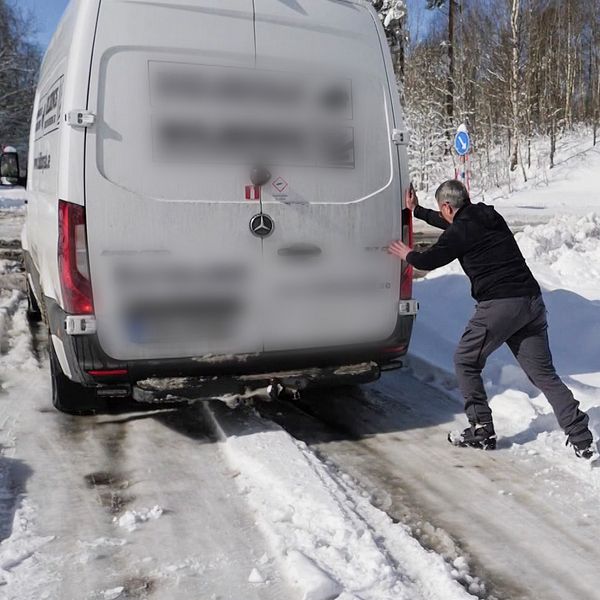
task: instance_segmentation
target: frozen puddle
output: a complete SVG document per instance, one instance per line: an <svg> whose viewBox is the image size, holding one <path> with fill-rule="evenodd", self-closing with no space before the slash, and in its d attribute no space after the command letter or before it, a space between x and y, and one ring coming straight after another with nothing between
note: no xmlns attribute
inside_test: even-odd
<svg viewBox="0 0 600 600"><path fill-rule="evenodd" d="M455 579L463 577L468 569L466 561L459 561L452 567L438 554L424 549L402 524L395 523L383 512L372 505L367 494L362 492L350 478L330 470L302 442L298 442L276 425L246 411L231 412L216 402L206 407L220 435L226 459L237 473L236 482L256 514L257 522L270 542L275 559L281 562L288 578L298 586L304 600L354 599L377 600L463 599L473 597ZM473 593L482 592L482 586L473 579Z"/></svg>

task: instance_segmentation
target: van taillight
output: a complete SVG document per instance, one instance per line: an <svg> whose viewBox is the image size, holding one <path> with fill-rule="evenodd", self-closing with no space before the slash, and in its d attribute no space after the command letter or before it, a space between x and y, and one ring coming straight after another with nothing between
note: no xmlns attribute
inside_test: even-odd
<svg viewBox="0 0 600 600"><path fill-rule="evenodd" d="M59 225L58 262L64 309L68 314L92 314L94 310L90 280L86 233L85 226L85 210L83 206L59 200Z"/></svg>
<svg viewBox="0 0 600 600"><path fill-rule="evenodd" d="M400 299L407 300L412 298L413 272L413 266L402 260L401 267ZM403 243L411 247L413 246L413 231L412 212L406 207L402 212L402 239Z"/></svg>

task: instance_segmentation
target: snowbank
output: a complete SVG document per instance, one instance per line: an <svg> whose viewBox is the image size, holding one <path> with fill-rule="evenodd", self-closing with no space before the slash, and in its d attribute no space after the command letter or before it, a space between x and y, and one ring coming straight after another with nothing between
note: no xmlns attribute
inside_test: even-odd
<svg viewBox="0 0 600 600"><path fill-rule="evenodd" d="M590 214L581 218L574 216L559 216L552 219L548 224L535 227L528 227L516 237L526 259L535 266L536 274L542 285L548 290L567 289L577 293L590 300L597 300L600 293L599 287L600 279L600 214Z"/></svg>
<svg viewBox="0 0 600 600"><path fill-rule="evenodd" d="M26 598L44 598L48 584L58 578L56 568L52 568L50 560L42 556L42 548L54 540L54 536L43 536L38 533L38 507L27 495L24 481L29 475L30 467L16 457L16 441L11 430L12 420L5 411L4 406L0 407L0 537L7 536L0 544L0 596L8 600ZM18 292L14 291L7 296L0 298L0 394L20 387L24 393L28 393L30 387L39 386L45 375L32 353L30 332L25 315L25 304Z"/></svg>
<svg viewBox="0 0 600 600"><path fill-rule="evenodd" d="M6 240L19 239L21 234L26 208L25 202L27 192L23 188L5 189L0 189L0 240Z"/></svg>
<svg viewBox="0 0 600 600"><path fill-rule="evenodd" d="M27 192L24 188L18 187L13 188L0 188L0 209L4 210L14 208L19 208L24 206L26 200Z"/></svg>
<svg viewBox="0 0 600 600"><path fill-rule="evenodd" d="M600 438L600 215L590 214L581 218L571 215L554 217L548 224L527 227L516 238L533 272L543 288L548 314L550 342L557 370L590 415L592 430ZM450 388L456 387L453 376L453 353L466 324L474 309L469 283L457 261L432 273L415 283L415 295L420 301L421 311L416 323L411 349L413 369L418 376ZM559 462L571 456L571 450L564 448L564 438L544 397L528 380L505 346L491 356L484 371L484 379L494 413L501 447L511 447L514 452L539 452ZM600 490L600 475L593 480ZM453 394L459 402L460 394L454 388Z"/></svg>

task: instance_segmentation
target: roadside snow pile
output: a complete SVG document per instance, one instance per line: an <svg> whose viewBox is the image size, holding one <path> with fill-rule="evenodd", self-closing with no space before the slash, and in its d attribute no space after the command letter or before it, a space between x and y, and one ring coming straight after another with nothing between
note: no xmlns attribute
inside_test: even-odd
<svg viewBox="0 0 600 600"><path fill-rule="evenodd" d="M24 188L17 187L13 188L9 188L0 190L0 210L9 209L20 208L24 206L26 200L27 192Z"/></svg>
<svg viewBox="0 0 600 600"><path fill-rule="evenodd" d="M548 290L565 288L576 292L591 300L598 297L599 292L598 287L600 280L600 217L597 213L581 217L564 215L555 217L547 224L534 227L529 226L521 233L517 234L516 238L526 259L536 268L536 274L542 285Z"/></svg>
<svg viewBox="0 0 600 600"><path fill-rule="evenodd" d="M38 553L42 547L54 540L54 536L40 536L33 532L33 525L37 517L35 508L21 493L16 499L12 494L11 490L0 487L3 501L16 507L11 525L10 537L0 544L0 589L4 588L10 592L17 592L18 588L23 589L25 582L29 582L33 576L39 578L40 571L44 571L45 567L43 560L39 560ZM0 486L5 486L7 472L6 468L2 468L0 475ZM14 596L1 596L8 598L17 598L18 594ZM1 512L8 513L13 511L6 510ZM50 578L49 573L43 574Z"/></svg>
<svg viewBox="0 0 600 600"><path fill-rule="evenodd" d="M558 216L546 224L527 228L516 237L531 269L543 288L548 314L550 342L557 371L572 390L590 416L592 431L600 438L600 219L596 213L584 217ZM457 261L415 282L415 295L420 301L421 310L416 322L411 348L412 366L417 376L450 389L458 401L462 401L453 376L453 352L474 309L469 283ZM572 470L582 465L572 465L570 449L564 448L564 437L544 396L531 384L505 345L490 357L483 374L500 439L500 447L512 447L513 452L537 452ZM592 477L593 485L600 490L600 472Z"/></svg>
<svg viewBox="0 0 600 600"><path fill-rule="evenodd" d="M441 556L422 547L403 524L396 524L384 513L372 505L368 494L364 493L346 476L329 469L302 442L298 442L276 425L246 411L230 412L216 403L206 408L222 438L224 454L237 473L236 481L257 516L257 522L271 543L276 560L283 564L289 578L300 589L303 600L421 600L455 600L473 598L456 580L470 582L472 593L483 593L484 586L469 576L466 561L450 566Z"/></svg>
<svg viewBox="0 0 600 600"><path fill-rule="evenodd" d="M25 201L27 192L23 188L7 189L0 189L0 240L16 240L20 238L22 228L26 211Z"/></svg>
<svg viewBox="0 0 600 600"><path fill-rule="evenodd" d="M50 584L58 580L60 576L56 566L41 550L54 540L54 536L43 536L38 533L38 508L27 496L25 486L30 469L27 464L15 458L16 444L12 430L12 419L4 411L4 407L0 404L0 541L0 597L10 600L19 600L23 598L49 598L47 591ZM0 397L5 391L21 386L24 394L39 385L44 375L31 351L31 337L25 314L25 306L19 293L12 291L8 296L0 297Z"/></svg>
<svg viewBox="0 0 600 600"><path fill-rule="evenodd" d="M19 292L13 291L8 298L0 298L0 350L6 354L0 354L0 389L7 390L22 384L28 373L34 372L39 374L40 370L39 363L31 351L31 342L30 331L25 312L25 302Z"/></svg>

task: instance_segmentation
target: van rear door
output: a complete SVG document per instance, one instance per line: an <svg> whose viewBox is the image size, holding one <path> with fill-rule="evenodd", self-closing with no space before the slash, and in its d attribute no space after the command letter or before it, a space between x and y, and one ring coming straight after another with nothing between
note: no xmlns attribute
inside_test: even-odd
<svg viewBox="0 0 600 600"><path fill-rule="evenodd" d="M393 333L398 317L400 262L387 255L386 247L392 240L401 238L401 187L398 151L391 139L396 117L390 87L381 39L372 12L359 3L316 0L255 0L257 69L301 77L303 105L288 119L306 134L308 151L295 160L283 156L269 164L273 176L264 189L262 207L274 224L273 232L264 238L265 300L268 306L265 340L265 350L284 350L383 341Z"/></svg>
<svg viewBox="0 0 600 600"><path fill-rule="evenodd" d="M124 360L254 352L263 350L262 328L256 296L261 266L261 241L250 233L249 221L261 209L258 202L245 199L250 168L238 162L204 162L193 155L204 132L193 126L195 99L215 72L255 68L253 0L101 0L93 58L88 109L96 115L96 125L86 131L85 184L87 229L91 277L100 344L111 357Z"/></svg>

